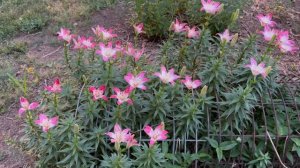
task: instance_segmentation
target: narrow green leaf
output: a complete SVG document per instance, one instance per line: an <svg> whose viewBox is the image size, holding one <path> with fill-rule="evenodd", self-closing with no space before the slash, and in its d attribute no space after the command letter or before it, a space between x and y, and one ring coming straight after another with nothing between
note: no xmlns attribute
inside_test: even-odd
<svg viewBox="0 0 300 168"><path fill-rule="evenodd" d="M217 156L219 161L221 161L223 157L223 153L221 149L220 148L216 148Z"/></svg>
<svg viewBox="0 0 300 168"><path fill-rule="evenodd" d="M220 149L223 150L230 150L236 146L237 144L237 142L233 141L224 141L226 142L222 142L220 145Z"/></svg>
<svg viewBox="0 0 300 168"><path fill-rule="evenodd" d="M214 148L218 148L218 146L219 146L217 141L213 139L209 138L206 138L210 145Z"/></svg>

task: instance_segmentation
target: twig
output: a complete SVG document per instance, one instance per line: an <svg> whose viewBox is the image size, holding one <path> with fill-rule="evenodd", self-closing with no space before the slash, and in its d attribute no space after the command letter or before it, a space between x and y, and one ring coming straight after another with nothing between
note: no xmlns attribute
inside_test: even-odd
<svg viewBox="0 0 300 168"><path fill-rule="evenodd" d="M80 91L78 98L77 105L75 113L75 119L77 116L78 110L81 96L84 88L85 87L85 83L84 83Z"/></svg>
<svg viewBox="0 0 300 168"><path fill-rule="evenodd" d="M270 138L270 141L274 150L276 155L278 158L280 163L284 168L288 168L282 161L275 146L270 135L268 131L265 132L267 133L269 140Z"/></svg>
<svg viewBox="0 0 300 168"><path fill-rule="evenodd" d="M43 33L41 31L36 33L25 35L24 38L26 38L32 36L34 36L38 34Z"/></svg>
<svg viewBox="0 0 300 168"><path fill-rule="evenodd" d="M55 53L61 49L61 46L59 47L54 51L43 56L43 58L44 58L51 55Z"/></svg>

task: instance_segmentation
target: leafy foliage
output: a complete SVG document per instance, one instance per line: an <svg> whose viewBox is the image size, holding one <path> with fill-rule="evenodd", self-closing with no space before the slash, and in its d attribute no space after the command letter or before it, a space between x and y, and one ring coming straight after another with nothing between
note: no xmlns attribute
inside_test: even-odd
<svg viewBox="0 0 300 168"><path fill-rule="evenodd" d="M200 27L208 27L213 34L224 31L227 27L231 28L235 27L237 19L238 19L239 11L245 4L246 0L235 0L225 1L227 0L220 1L225 4L224 6L224 10L221 14L217 15L212 18L199 11L201 7L200 0L135 0L135 11L137 15L136 21L144 23L146 32L147 32L146 36L151 39L158 39L165 38L169 35L168 31L171 23L175 18L179 18L193 25Z"/></svg>
<svg viewBox="0 0 300 168"><path fill-rule="evenodd" d="M30 110L26 110L25 139L29 149L33 149L38 155L39 163L41 167L143 167L189 167L196 164L202 166L209 164L219 166L224 162L239 159L242 164L254 167L266 167L270 165L270 159L276 157L272 144L266 143L265 134L270 133L272 137L286 136L296 134L299 130L298 114L295 107L279 103L284 100L297 101L276 79L278 75L276 64L278 60L274 60L269 52L262 54L258 52L257 43L255 36L240 38L236 35L229 39L215 37L208 28L204 28L198 38L189 38L183 33L173 33L162 45L161 52L160 69L144 57L138 59L134 56L138 46L138 33L134 48L129 44L122 45L114 39L108 41L103 35L104 28L99 28L98 33L94 39L88 38L77 39L80 46L69 38L74 38L67 29L61 29L59 37L64 40L64 54L67 68L73 73L72 79L77 83L70 85L62 78L62 85L57 78L52 86L47 86L43 96L43 101L41 105L44 114L36 121L37 115ZM299 154L299 146L298 139L294 138L289 141L277 137L277 150L288 158L293 165L294 155ZM100 43L100 50L95 47L95 42ZM184 11L186 5L179 5L183 8L176 12ZM269 51L274 45L270 44L265 50ZM70 48L75 48L75 52L70 52ZM159 140L167 140L160 145ZM55 122L55 117L59 117L59 121ZM286 120L291 121L287 127ZM158 3L165 4L161 1L154 1ZM160 6L153 5L151 8ZM183 3L187 1L177 1Z"/></svg>

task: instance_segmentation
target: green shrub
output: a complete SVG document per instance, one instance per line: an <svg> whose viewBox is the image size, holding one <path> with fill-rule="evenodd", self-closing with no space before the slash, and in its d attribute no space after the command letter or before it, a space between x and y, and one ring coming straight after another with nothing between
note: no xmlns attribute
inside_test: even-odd
<svg viewBox="0 0 300 168"><path fill-rule="evenodd" d="M208 27L211 31L212 35L223 31L227 28L232 28L234 27L239 15L239 9L241 9L246 2L246 0L233 0L227 1L225 0L221 1L224 5L224 10L219 14L213 17L213 19L203 12L200 12L201 5L200 0L139 0L135 0L135 11L137 15L136 22L140 22L144 23L145 29L147 33L146 36L151 39L157 39L166 38L168 35L168 31L171 23L177 18L192 25L200 27Z"/></svg>
<svg viewBox="0 0 300 168"><path fill-rule="evenodd" d="M32 33L38 31L39 31L45 26L47 22L46 18L44 18L38 13L27 13L23 15L22 15L17 22L18 22L18 26L20 30L21 31L27 33Z"/></svg>

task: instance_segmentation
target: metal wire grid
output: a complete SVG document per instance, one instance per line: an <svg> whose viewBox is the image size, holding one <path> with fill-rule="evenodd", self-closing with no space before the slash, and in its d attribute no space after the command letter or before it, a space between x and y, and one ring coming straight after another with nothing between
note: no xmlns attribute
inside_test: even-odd
<svg viewBox="0 0 300 168"><path fill-rule="evenodd" d="M196 160L190 168L209 167L246 167L246 163L242 159L242 152L244 147L244 143L246 138L250 138L253 142L253 154L256 152L255 143L257 139L265 139L265 145L271 142L271 138L276 148L279 144L279 140L284 140L284 151L281 153L276 153L279 155L274 155L272 159L272 167L283 167L282 163L290 167L300 167L300 159L296 159L293 165L290 165L286 157L287 148L287 144L291 142L291 138L300 138L300 134L298 131L296 134L291 132L291 128L290 124L291 120L287 108L291 108L297 113L299 122L300 122L300 103L296 101L296 96L300 96L300 82L293 82L289 83L283 83L289 95L290 99L285 98L281 90L278 90L278 95L279 99L274 99L269 88L267 92L270 98L270 102L265 102L262 96L260 99L259 104L262 110L263 114L263 118L265 131L264 134L257 134L255 127L255 125L252 125L253 130L251 134L243 129L242 130L241 134L222 134L222 130L217 134L211 132L210 125L211 120L210 117L210 113L207 109L207 137L218 137L218 142L222 142L222 138L228 138L232 139L240 137L241 141L240 153L239 157L234 159L230 159L226 161L222 161L218 163L208 163L210 162L202 163ZM176 121L172 120L172 126L173 130L169 134L171 138L163 141L168 142L172 144L172 153L175 154L178 152L187 152L187 149L193 149L197 155L199 148L199 144L208 145L206 141L199 138L198 130L195 130L195 139L191 139L187 137L181 138L175 138L176 126ZM276 108L279 105L284 107L285 115L286 125L288 129L288 135L280 135L278 122L278 116ZM274 118L274 122L276 123L276 130L275 135L270 135L269 132L268 127L267 114L266 115L267 109L271 107ZM220 131L222 126L221 119L220 104L217 98L217 109L219 125L219 129ZM139 142L149 142L149 139L142 139L142 126L141 124L139 134ZM252 123L256 123L255 120L254 115L252 115ZM275 153L275 150L271 151Z"/></svg>

